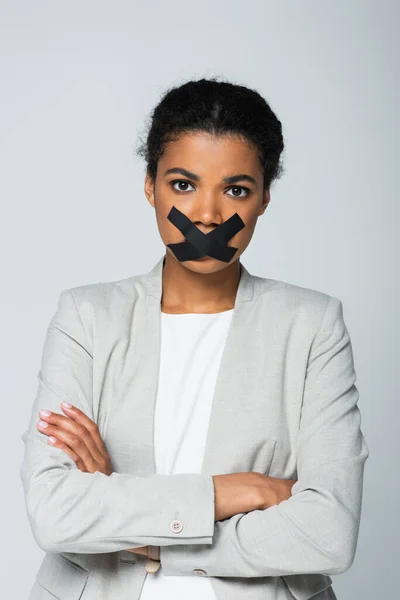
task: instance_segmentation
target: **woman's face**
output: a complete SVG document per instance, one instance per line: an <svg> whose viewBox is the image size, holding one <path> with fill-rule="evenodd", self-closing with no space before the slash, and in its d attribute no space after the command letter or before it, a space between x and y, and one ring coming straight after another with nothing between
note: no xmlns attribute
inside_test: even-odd
<svg viewBox="0 0 400 600"><path fill-rule="evenodd" d="M158 228L164 245L186 241L183 234L166 218L173 206L185 214L200 230L206 234L231 217L234 213L238 213L246 226L233 236L226 245L239 248L230 262L235 262L247 247L252 237L258 217L263 214L270 200L269 190L263 191L263 172L258 159L256 146L237 137L222 136L218 137L205 133L181 134L179 139L168 144L163 155L158 162L157 174L155 182L147 175L145 182L145 194L149 202L155 209ZM229 263L208 256L201 259L184 261L180 264L192 271L204 273L211 273L224 269ZM239 176L235 183L226 184L223 178ZM177 260L172 251L167 246L166 250ZM176 171L168 173L171 168Z"/></svg>

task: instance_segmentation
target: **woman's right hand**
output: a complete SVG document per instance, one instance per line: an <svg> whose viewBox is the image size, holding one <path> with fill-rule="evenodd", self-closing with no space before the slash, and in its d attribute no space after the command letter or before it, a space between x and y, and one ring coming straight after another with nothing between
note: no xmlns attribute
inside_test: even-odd
<svg viewBox="0 0 400 600"><path fill-rule="evenodd" d="M273 477L256 472L241 472L232 474L213 475L215 494L215 521L223 520L231 517L236 514L249 512L255 510L262 510L288 499L291 495L291 488L297 480L286 480Z"/></svg>

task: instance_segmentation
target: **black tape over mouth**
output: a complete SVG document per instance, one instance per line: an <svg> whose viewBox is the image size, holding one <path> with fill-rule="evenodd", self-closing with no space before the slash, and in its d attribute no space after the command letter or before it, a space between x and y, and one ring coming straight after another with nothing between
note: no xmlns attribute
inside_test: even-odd
<svg viewBox="0 0 400 600"><path fill-rule="evenodd" d="M208 256L225 262L229 262L237 252L238 248L226 246L227 242L242 229L246 226L238 213L233 214L228 220L222 223L212 231L206 234L201 231L188 217L173 205L167 217L173 225L179 229L186 239L186 241L167 245L171 250L180 262L202 258Z"/></svg>

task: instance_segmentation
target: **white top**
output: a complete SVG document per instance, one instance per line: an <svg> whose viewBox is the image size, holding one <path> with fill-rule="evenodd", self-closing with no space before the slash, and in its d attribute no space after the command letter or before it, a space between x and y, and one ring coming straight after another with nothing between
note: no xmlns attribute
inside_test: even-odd
<svg viewBox="0 0 400 600"><path fill-rule="evenodd" d="M234 308L223 312L207 314L191 313L177 314L161 313L161 347L159 380L155 411L154 434L156 473L165 474L190 473L200 473L201 471L210 414L217 375ZM217 600L208 578L196 576L164 576L162 566L154 573L147 573L139 600Z"/></svg>

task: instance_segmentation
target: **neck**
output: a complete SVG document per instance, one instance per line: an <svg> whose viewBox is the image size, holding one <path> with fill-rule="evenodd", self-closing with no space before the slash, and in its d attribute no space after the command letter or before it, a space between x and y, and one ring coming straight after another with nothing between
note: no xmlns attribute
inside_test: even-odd
<svg viewBox="0 0 400 600"><path fill-rule="evenodd" d="M216 313L233 308L240 279L240 264L239 259L220 270L212 273L193 272L183 265L167 251L162 276L162 291L161 308L162 312L177 313Z"/></svg>

